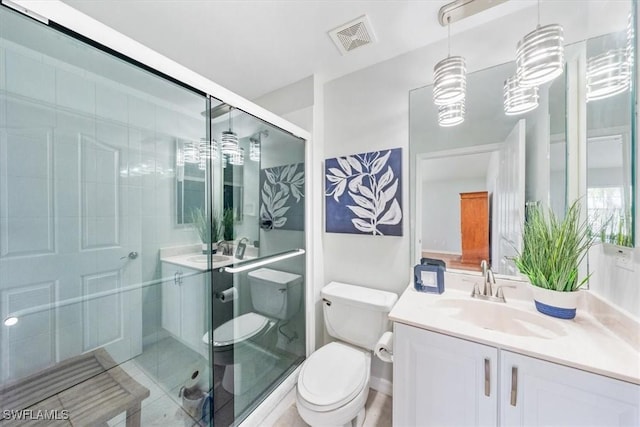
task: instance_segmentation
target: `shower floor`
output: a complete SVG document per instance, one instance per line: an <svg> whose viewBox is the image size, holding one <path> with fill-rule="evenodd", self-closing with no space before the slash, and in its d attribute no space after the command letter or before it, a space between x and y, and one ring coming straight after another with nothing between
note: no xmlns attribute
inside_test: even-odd
<svg viewBox="0 0 640 427"><path fill-rule="evenodd" d="M178 396L179 390L192 373L195 366L207 366L207 360L198 353L187 347L171 336L144 347L143 353L127 364L133 368L134 374L142 374L146 376L165 396L164 402L167 406L160 405L156 408L149 408L146 417L150 423L145 423L145 406L143 401L143 413L142 426L152 425L173 426L198 426L196 420L192 420L181 408L181 400ZM242 395L234 395L222 388L223 366L215 366L213 379L214 423L215 427L224 427L236 425L262 401L262 397L268 395L280 382L279 380L295 369L303 358L281 350L269 354L274 358L269 364L270 369ZM151 414L154 409L158 409L163 413ZM155 420L162 420L163 423L155 424ZM145 381L138 381L146 386ZM110 426L120 425L110 423Z"/></svg>

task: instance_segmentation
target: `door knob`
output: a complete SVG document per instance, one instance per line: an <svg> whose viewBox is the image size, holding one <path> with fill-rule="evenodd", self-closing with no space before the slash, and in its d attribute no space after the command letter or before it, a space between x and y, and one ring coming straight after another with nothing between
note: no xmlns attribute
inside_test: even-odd
<svg viewBox="0 0 640 427"><path fill-rule="evenodd" d="M132 260L137 258L138 257L138 253L134 251L132 251L127 255L119 258L122 260L128 258Z"/></svg>

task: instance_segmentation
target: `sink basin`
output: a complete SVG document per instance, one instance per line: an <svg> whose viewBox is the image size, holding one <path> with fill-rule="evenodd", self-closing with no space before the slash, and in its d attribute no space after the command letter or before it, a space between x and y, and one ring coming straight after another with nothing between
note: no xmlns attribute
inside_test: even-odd
<svg viewBox="0 0 640 427"><path fill-rule="evenodd" d="M195 255L187 258L186 257L186 261L196 263L207 263L208 259L208 255ZM213 255L212 258L212 262L214 263L226 261L230 259L228 256L217 255Z"/></svg>
<svg viewBox="0 0 640 427"><path fill-rule="evenodd" d="M469 299L444 299L437 301L436 305L440 308L451 310L450 316L456 319L484 329L492 330L512 335L526 337L533 337L549 339L557 338L566 335L564 328L555 320L536 313L526 311L511 307L506 304Z"/></svg>

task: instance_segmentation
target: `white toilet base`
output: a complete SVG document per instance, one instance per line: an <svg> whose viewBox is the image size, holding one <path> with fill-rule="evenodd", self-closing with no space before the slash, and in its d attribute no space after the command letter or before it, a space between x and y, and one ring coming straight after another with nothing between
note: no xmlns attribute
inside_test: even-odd
<svg viewBox="0 0 640 427"><path fill-rule="evenodd" d="M362 427L365 417L365 408L364 408L369 391L368 380L366 385L360 393L352 400L343 406L330 411L322 412L315 411L305 406L304 402L298 394L296 397L296 406L299 414L304 421L313 427L320 426L326 427L330 426L343 427Z"/></svg>

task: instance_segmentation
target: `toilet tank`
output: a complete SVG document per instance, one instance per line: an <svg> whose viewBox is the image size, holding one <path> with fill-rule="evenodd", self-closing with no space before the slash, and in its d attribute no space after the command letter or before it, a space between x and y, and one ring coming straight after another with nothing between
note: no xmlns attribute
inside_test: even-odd
<svg viewBox="0 0 640 427"><path fill-rule="evenodd" d="M382 334L391 328L388 315L398 298L396 294L389 292L336 282L331 282L321 290L325 323L328 332L332 337L369 350L374 350L375 345Z"/></svg>
<svg viewBox="0 0 640 427"><path fill-rule="evenodd" d="M300 275L267 268L261 268L248 273L253 310L259 313L272 318L284 320L290 320L299 310L302 297L302 291L303 277Z"/></svg>

